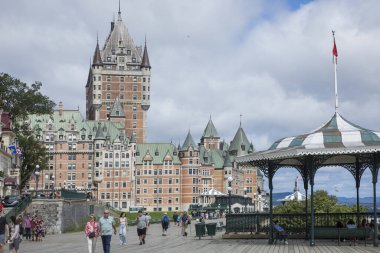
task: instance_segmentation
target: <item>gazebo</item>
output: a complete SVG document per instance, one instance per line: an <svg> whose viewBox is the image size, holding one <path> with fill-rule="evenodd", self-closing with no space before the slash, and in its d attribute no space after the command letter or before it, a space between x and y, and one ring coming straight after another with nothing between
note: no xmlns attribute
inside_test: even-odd
<svg viewBox="0 0 380 253"><path fill-rule="evenodd" d="M267 150L253 153L236 158L236 162L241 166L256 166L263 172L268 179L269 183L270 199L270 207L269 212L271 229L269 243L273 243L273 178L275 174L280 168L287 167L295 168L301 175L303 179L307 206L308 184L310 184L311 211L310 215L310 245L315 246L314 233L314 222L315 222L313 201L314 189L314 181L315 175L320 168L325 167L340 166L346 169L354 176L357 196L357 217L359 220L359 190L361 177L366 169L370 170L372 174L373 194L374 199L373 206L374 210L373 215L375 221L374 238L374 246L378 247L378 231L376 205L376 186L380 164L380 133L363 128L346 120L336 111L330 120L320 128L309 133L291 137L283 138L277 141ZM306 223L305 229L308 229L309 225Z"/></svg>
<svg viewBox="0 0 380 253"><path fill-rule="evenodd" d="M219 191L214 188L213 188L208 191L201 193L200 195L203 199L202 203L205 204L210 204L210 201L213 199L215 202L215 197L218 196L225 196L227 195Z"/></svg>
<svg viewBox="0 0 380 253"><path fill-rule="evenodd" d="M296 202L304 201L306 200L306 196L299 191L298 182L298 176L295 181L295 185L294 192L292 194L288 195L282 199L278 199L277 201L282 202L284 205L286 202L293 201L298 201Z"/></svg>

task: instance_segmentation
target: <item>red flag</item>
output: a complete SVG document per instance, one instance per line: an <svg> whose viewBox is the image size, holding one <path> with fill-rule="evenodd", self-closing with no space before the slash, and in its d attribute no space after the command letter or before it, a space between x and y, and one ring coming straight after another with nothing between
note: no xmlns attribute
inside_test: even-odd
<svg viewBox="0 0 380 253"><path fill-rule="evenodd" d="M337 65L337 60L338 54L336 45L335 41L335 37L334 39L334 44L332 52L334 57L335 57L335 62Z"/></svg>

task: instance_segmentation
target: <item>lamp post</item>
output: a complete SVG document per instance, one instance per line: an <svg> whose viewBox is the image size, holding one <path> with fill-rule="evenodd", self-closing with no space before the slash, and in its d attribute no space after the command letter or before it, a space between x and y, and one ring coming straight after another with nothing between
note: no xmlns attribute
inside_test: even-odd
<svg viewBox="0 0 380 253"><path fill-rule="evenodd" d="M245 211L247 214L247 189L248 188L244 187L244 197Z"/></svg>
<svg viewBox="0 0 380 253"><path fill-rule="evenodd" d="M233 179L232 176L229 176L228 179L228 186L227 188L229 196L229 202L228 200L229 204L229 212L231 215L231 197L232 187L232 183Z"/></svg>
<svg viewBox="0 0 380 253"><path fill-rule="evenodd" d="M34 172L36 179L36 191L35 195L37 198L38 192L38 182L40 174L40 166L37 164L35 168L35 172Z"/></svg>

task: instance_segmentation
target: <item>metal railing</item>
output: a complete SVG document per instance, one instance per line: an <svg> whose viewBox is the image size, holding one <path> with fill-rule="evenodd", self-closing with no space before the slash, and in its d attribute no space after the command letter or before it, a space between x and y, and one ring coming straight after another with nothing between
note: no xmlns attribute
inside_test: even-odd
<svg viewBox="0 0 380 253"><path fill-rule="evenodd" d="M28 191L28 196L29 196L34 199L36 198L39 199L84 199L88 198L88 194L86 192L82 192L75 190L66 189L62 189L56 190L48 189L46 190L32 190Z"/></svg>
<svg viewBox="0 0 380 253"><path fill-rule="evenodd" d="M26 208L32 201L32 200L31 196L24 196L18 203L18 204L11 209L5 214L5 218L8 220L12 215L15 216L16 216L22 213Z"/></svg>
<svg viewBox="0 0 380 253"><path fill-rule="evenodd" d="M257 234L262 233L267 235L270 231L270 220L269 213L240 213L236 214L226 214L226 233L234 232L236 233L243 232L247 232ZM311 223L310 220L310 214L300 213L301 214L273 214L273 220L275 220L291 234L305 234L309 229ZM348 220L353 219L357 224L357 213L315 213L315 227L335 227L337 222L340 221L344 224L346 224ZM369 223L373 218L373 212L362 212L359 217L359 224L364 218Z"/></svg>

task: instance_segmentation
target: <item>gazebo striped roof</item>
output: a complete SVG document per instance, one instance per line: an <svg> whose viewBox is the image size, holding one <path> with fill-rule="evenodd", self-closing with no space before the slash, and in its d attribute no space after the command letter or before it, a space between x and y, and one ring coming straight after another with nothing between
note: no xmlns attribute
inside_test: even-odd
<svg viewBox="0 0 380 253"><path fill-rule="evenodd" d="M320 149L327 148L335 148L356 147L375 146L380 145L380 132L375 132L361 127L348 121L337 112L336 112L330 120L321 127L309 133L291 137L282 138L275 142L268 150L274 150L286 148Z"/></svg>

